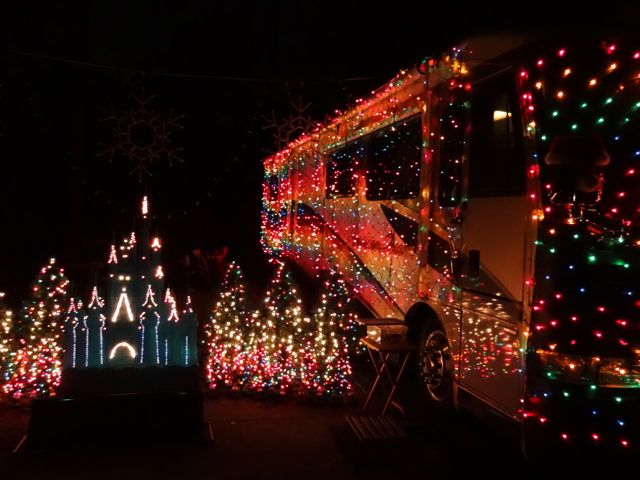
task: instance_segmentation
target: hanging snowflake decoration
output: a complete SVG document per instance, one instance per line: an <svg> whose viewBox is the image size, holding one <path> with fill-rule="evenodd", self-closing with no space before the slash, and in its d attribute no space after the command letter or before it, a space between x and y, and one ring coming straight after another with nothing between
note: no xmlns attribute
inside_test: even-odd
<svg viewBox="0 0 640 480"><path fill-rule="evenodd" d="M290 97L289 106L291 113L286 117L281 119L277 118L276 113L272 111L270 116L262 116L266 124L261 128L264 130L271 130L273 135L275 151L270 153L274 153L282 150L292 141L299 137L303 133L311 131L315 124L311 117L306 113L311 105L310 103L305 103L301 95L295 100Z"/></svg>
<svg viewBox="0 0 640 480"><path fill-rule="evenodd" d="M172 168L174 161L184 162L179 153L182 149L173 146L172 135L175 130L183 128L181 122L185 115L177 114L171 109L168 114L163 114L156 111L150 104L156 96L147 96L143 89L139 95L132 93L134 105L131 109L119 112L112 106L101 121L112 122L112 142L103 144L104 150L97 155L107 157L110 163L116 158L122 157L127 158L134 164L130 172L131 175L137 174L140 183L145 176L152 176L151 166L154 161L165 160Z"/></svg>

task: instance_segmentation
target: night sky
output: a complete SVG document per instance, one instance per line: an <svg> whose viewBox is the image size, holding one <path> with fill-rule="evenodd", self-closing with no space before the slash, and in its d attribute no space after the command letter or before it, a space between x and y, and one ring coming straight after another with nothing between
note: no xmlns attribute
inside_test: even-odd
<svg viewBox="0 0 640 480"><path fill-rule="evenodd" d="M173 1L36 2L25 0L1 14L0 49L0 243L0 289L8 292L10 304L18 305L37 270L52 255L67 268L76 293L86 294L107 259L109 245L131 229L140 197L148 192L159 233L163 239L169 286L184 291L188 288L209 288L211 284L186 267L185 255L193 265L194 249L210 254L225 246L257 284L266 270L259 246L261 161L276 145L269 118L284 119L293 113L292 103L302 99L309 117L320 122L392 77L397 72L471 34L506 29L589 28L627 26L639 19L639 7L620 5L609 11L585 7L578 12L554 11L549 1L524 16L481 2L466 4L390 2L379 8L371 2L301 2L287 1L247 2ZM110 162L109 151L115 145L113 112L124 121L143 93L160 120L177 119L167 140L141 182L135 164L117 148ZM134 131L137 142L150 142L147 131ZM167 151L177 154L170 166Z"/></svg>

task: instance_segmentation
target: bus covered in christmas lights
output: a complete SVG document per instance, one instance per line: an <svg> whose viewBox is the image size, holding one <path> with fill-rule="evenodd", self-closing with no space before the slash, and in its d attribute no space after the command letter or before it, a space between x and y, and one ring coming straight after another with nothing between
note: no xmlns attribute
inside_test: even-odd
<svg viewBox="0 0 640 480"><path fill-rule="evenodd" d="M526 446L546 445L627 451L640 443L640 276L640 190L637 185L640 172L640 42L586 38L578 41L532 42L518 37L478 37L403 72L330 122L296 140L264 162L262 241L266 252L293 261L312 275L335 270L353 287L354 294L375 316L401 318L407 323L410 340L419 344L418 369L428 399L463 407L482 405L521 429Z"/></svg>

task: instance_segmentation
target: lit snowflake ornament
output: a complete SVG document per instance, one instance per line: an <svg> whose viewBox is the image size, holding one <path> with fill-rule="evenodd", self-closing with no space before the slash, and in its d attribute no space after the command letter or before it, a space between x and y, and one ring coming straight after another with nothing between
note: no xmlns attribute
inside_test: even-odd
<svg viewBox="0 0 640 480"><path fill-rule="evenodd" d="M156 96L146 96L144 90L139 95L131 93L135 104L131 109L119 112L112 107L101 121L112 122L112 141L108 143L102 143L104 150L100 152L99 156L107 157L110 163L116 158L128 158L134 165L130 172L131 175L137 174L140 182L146 177L152 176L151 168L154 161L167 161L172 168L174 161L184 162L179 155L182 149L173 146L172 135L175 130L183 128L181 122L185 115L176 114L172 108L167 115L156 111L150 104Z"/></svg>

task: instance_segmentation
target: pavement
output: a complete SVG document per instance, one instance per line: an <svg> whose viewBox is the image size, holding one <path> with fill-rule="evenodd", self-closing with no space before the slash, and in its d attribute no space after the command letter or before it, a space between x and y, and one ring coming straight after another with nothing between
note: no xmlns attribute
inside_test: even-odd
<svg viewBox="0 0 640 480"><path fill-rule="evenodd" d="M257 399L253 397L220 395L205 399L205 415L211 423L214 440L195 444L183 444L178 441L141 442L136 444L129 441L106 446L86 445L70 450L11 453L26 432L29 409L4 406L0 407L0 479L133 479L288 479L358 479L457 478L470 472L481 477L506 478L523 472L523 464L518 455L518 447L504 437L493 427L467 415L456 413L431 415L420 419L396 416L397 422L407 434L407 439L359 441L346 421L347 415L362 415L361 406L371 378L355 376L354 385L355 394L350 402L336 403L316 401L303 404L292 400ZM123 435L136 435L133 428Z"/></svg>

